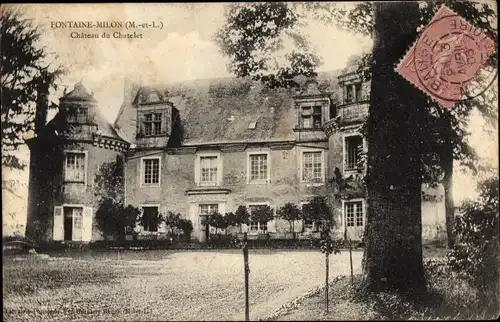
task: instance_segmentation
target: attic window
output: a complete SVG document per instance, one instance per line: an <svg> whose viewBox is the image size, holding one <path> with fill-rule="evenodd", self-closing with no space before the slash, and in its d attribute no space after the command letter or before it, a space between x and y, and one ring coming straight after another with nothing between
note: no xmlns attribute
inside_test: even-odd
<svg viewBox="0 0 500 322"><path fill-rule="evenodd" d="M302 128L311 128L318 129L322 127L322 106L303 106L302 109L301 121L302 123Z"/></svg>
<svg viewBox="0 0 500 322"><path fill-rule="evenodd" d="M255 129L256 127L256 123L258 122L250 122L248 126L248 129Z"/></svg>

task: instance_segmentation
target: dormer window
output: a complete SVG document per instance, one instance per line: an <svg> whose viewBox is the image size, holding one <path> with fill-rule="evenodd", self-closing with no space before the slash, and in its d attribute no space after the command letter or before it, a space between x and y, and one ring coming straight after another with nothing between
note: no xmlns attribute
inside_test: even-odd
<svg viewBox="0 0 500 322"><path fill-rule="evenodd" d="M69 112L68 117L68 122L82 123L86 123L88 120L88 108L86 107L79 107Z"/></svg>
<svg viewBox="0 0 500 322"><path fill-rule="evenodd" d="M144 115L144 134L145 136L149 136L160 135L162 132L161 126L162 124L162 114L160 113L147 113L145 114Z"/></svg>
<svg viewBox="0 0 500 322"><path fill-rule="evenodd" d="M362 90L362 86L361 82L357 82L359 83L349 84L345 85L344 91L345 95L344 101L346 105L347 104L362 101L363 99Z"/></svg>
<svg viewBox="0 0 500 322"><path fill-rule="evenodd" d="M321 129L322 125L322 106L303 106L302 109L302 113L301 118L302 128L309 129Z"/></svg>

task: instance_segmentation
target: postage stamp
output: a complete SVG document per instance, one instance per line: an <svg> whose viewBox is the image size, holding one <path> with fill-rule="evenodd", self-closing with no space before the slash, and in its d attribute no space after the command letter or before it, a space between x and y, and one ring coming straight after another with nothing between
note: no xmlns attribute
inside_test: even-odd
<svg viewBox="0 0 500 322"><path fill-rule="evenodd" d="M443 4L439 10L396 68L398 73L428 95L443 108L451 109L458 101L472 98L485 91L496 77L496 69L484 67L486 62L495 51L494 41L485 34L483 30L472 25Z"/></svg>

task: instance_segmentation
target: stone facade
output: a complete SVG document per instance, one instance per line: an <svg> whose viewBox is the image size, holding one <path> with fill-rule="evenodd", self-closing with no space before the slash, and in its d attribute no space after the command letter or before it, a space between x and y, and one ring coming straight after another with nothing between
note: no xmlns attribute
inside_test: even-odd
<svg viewBox="0 0 500 322"><path fill-rule="evenodd" d="M61 220L73 207L81 207L83 211L73 210L73 217L82 218L82 234L76 238L83 241L97 240L102 238L94 219L96 208L95 183L93 179L102 164L123 158L125 180L124 195L125 203L141 208L145 215L172 212L181 214L192 221L194 227L192 238L202 242L206 240L206 228L200 221L206 213L216 210L220 213L234 212L240 205L250 207L268 205L275 210L289 202L301 205L317 195L325 196L334 212L336 225L334 232L338 238L360 239L366 222L364 190L358 179L363 172L361 156L367 147L358 130L368 111L369 85L362 82L357 74L349 68L341 72L320 74L315 80L298 78L300 89L269 89L256 82L245 79L221 79L193 81L159 88L143 87L128 81L125 85L124 102L113 125L106 124L98 114L97 103L78 83L73 92L61 98L59 115L65 115L64 111L87 107L88 121L78 123L77 131L71 133L72 148L64 147L65 153L77 152L83 156L84 182L67 182L64 169L69 165L66 153L57 176L62 184L54 186L53 202L44 208L51 230L47 232L47 239L63 240L70 239ZM258 222L242 228L251 238L268 231L272 238L284 238L289 235L289 222L275 219L264 227ZM43 172L43 162L34 163L30 187L31 221L37 218L35 209L40 203L40 180L35 173ZM436 210L442 203L423 201L424 216L431 226L439 226ZM300 239L319 235L311 224L298 221L294 225ZM46 132L31 141L32 160L42 160L40 144L50 136ZM347 188L340 193L334 181L339 173L347 180ZM142 234L163 234L166 228L161 226L155 230L142 227ZM430 232L424 238L442 238ZM70 165L78 163L71 155ZM56 121L65 118L56 116Z"/></svg>

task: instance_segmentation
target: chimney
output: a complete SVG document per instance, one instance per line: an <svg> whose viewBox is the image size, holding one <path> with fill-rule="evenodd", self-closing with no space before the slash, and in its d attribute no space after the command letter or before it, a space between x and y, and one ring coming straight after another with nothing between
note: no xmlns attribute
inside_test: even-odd
<svg viewBox="0 0 500 322"><path fill-rule="evenodd" d="M136 96L140 86L139 82L135 80L138 79L131 74L126 72L124 79L124 89L123 104L131 104Z"/></svg>
<svg viewBox="0 0 500 322"><path fill-rule="evenodd" d="M44 82L38 86L37 91L37 97L35 117L34 124L34 131L36 135L40 134L44 127L47 119L49 104L49 84Z"/></svg>

